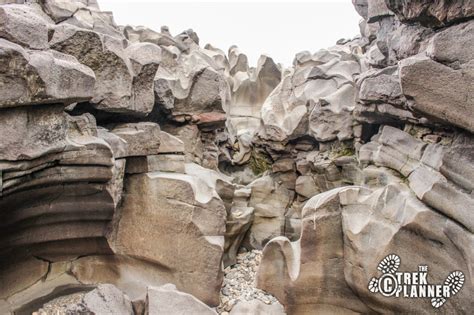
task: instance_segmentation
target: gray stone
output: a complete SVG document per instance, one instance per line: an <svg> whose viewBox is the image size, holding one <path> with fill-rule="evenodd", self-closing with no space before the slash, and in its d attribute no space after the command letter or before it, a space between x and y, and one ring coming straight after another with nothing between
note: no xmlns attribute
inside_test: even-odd
<svg viewBox="0 0 474 315"><path fill-rule="evenodd" d="M474 15L474 8L471 0L464 0L452 1L446 0L426 1L420 0L407 2L400 0L385 0L388 7L394 12L401 21L408 23L418 22L424 25L432 27L440 27L470 18Z"/></svg>
<svg viewBox="0 0 474 315"><path fill-rule="evenodd" d="M29 51L16 44L0 38L0 62L1 66L0 83L0 108L47 103L59 103L68 104L91 99L95 81L95 76L91 69L79 63L77 59L71 56L54 51Z"/></svg>
<svg viewBox="0 0 474 315"><path fill-rule="evenodd" d="M9 4L0 6L0 37L23 46L35 49L48 49L48 28L53 23L48 16L44 14L38 6L34 5L25 5Z"/></svg>
<svg viewBox="0 0 474 315"><path fill-rule="evenodd" d="M133 314L132 304L129 298L121 291L114 286L110 284L101 284L94 290L86 294L83 299L83 304L87 312L91 312L95 314L106 314L129 315Z"/></svg>
<svg viewBox="0 0 474 315"><path fill-rule="evenodd" d="M471 114L474 106L474 99L471 87L474 83L474 66L472 62L465 64L459 69L454 69L432 60L427 57L416 56L403 60L400 64L400 77L403 94L408 98L413 99L412 107L421 112L449 124L453 124L472 132L474 131L474 118Z"/></svg>

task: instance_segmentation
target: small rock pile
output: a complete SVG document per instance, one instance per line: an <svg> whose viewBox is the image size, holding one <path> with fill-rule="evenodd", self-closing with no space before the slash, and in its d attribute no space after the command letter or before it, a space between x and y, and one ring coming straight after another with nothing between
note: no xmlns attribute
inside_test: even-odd
<svg viewBox="0 0 474 315"><path fill-rule="evenodd" d="M75 312L79 312L82 310L77 309L76 305L80 305L84 297L87 292L81 292L59 297L44 304L37 312L33 312L32 315L49 315L70 314L74 314Z"/></svg>
<svg viewBox="0 0 474 315"><path fill-rule="evenodd" d="M228 315L234 306L240 301L244 301L259 300L268 305L279 303L275 297L268 293L257 288L255 283L256 275L262 256L262 251L258 250L253 250L246 252L242 252L237 255L237 263L233 265L226 267L224 271L224 279L221 291L220 304L216 309L219 314Z"/></svg>

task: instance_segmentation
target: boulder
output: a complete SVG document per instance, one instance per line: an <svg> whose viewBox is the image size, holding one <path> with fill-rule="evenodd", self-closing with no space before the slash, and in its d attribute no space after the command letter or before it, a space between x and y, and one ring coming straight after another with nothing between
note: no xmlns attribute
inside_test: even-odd
<svg viewBox="0 0 474 315"><path fill-rule="evenodd" d="M378 21L385 17L393 14L388 8L385 0L367 0L367 22L369 23L373 23Z"/></svg>
<svg viewBox="0 0 474 315"><path fill-rule="evenodd" d="M125 144L124 152L119 157L145 156L150 155L155 155L159 153L161 131L158 124L150 122L142 122L138 123L128 123L116 125L110 132L124 140Z"/></svg>
<svg viewBox="0 0 474 315"><path fill-rule="evenodd" d="M474 83L474 67L472 62L464 64L458 69L454 69L433 60L428 57L418 56L404 59L400 64L400 77L403 94L408 98L413 100L412 107L416 110L421 112L447 124L453 124L472 132L474 131L474 120L471 114L474 103L474 99L470 88Z"/></svg>
<svg viewBox="0 0 474 315"><path fill-rule="evenodd" d="M160 287L149 287L147 291L145 315L156 315L167 314L171 315L188 314L216 315L217 313L212 309L197 299L192 295L178 291L173 284L167 284Z"/></svg>
<svg viewBox="0 0 474 315"><path fill-rule="evenodd" d="M168 274L179 289L192 294L204 302L211 305L217 305L219 300L218 294L222 280L222 272L221 267L224 244L224 237L226 212L222 201L214 190L208 186L196 176L182 174L162 172L155 172L129 176L125 180L125 191L122 206L118 209L113 231L108 238L116 254L126 255L148 261ZM208 289L202 291L203 286ZM140 229L135 228L140 225Z"/></svg>
<svg viewBox="0 0 474 315"><path fill-rule="evenodd" d="M18 45L0 38L0 108L49 103L62 103L66 105L80 101L86 101L92 98L92 91L95 85L95 75L90 68L79 63L77 59L69 55L63 54L52 50L40 51L27 50Z"/></svg>
<svg viewBox="0 0 474 315"><path fill-rule="evenodd" d="M75 57L83 64L88 66L94 71L97 82L94 89L91 103L98 109L109 112L120 113L127 113L131 115L144 116L152 111L154 100L152 90L152 83L159 61L159 57L153 54L159 51L159 47L140 46L131 46L126 50L121 39L79 28L65 24L61 24L54 29L54 33L50 42L51 48ZM145 54L140 57L135 56L141 51Z"/></svg>
<svg viewBox="0 0 474 315"><path fill-rule="evenodd" d="M9 4L0 6L0 37L7 40L28 48L37 49L48 49L48 30L54 23L47 15L42 12L40 7L36 5L28 5Z"/></svg>

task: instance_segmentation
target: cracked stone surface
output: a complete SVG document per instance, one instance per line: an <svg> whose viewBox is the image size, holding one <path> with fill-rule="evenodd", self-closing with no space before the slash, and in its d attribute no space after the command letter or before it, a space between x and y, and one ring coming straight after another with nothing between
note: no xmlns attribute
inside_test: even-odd
<svg viewBox="0 0 474 315"><path fill-rule="evenodd" d="M433 282L442 283L453 268L465 277L464 287L441 306L442 297L435 300L441 314L471 314L473 309L474 185L473 4L471 0L450 1L352 0L355 10L361 15L360 34L352 39L335 39L332 47L296 53L293 64L286 67L264 54L254 66L236 45L226 51L209 44L203 46L197 33L191 29L176 33L164 25L160 30L116 24L112 12L102 11L96 0L0 0L0 314L47 314L87 312L110 314L198 313L236 315L259 314L432 313L431 302L425 299L393 299L368 292L368 282L377 272L377 263L391 253L400 256L404 270L415 271L420 264L428 264ZM296 35L310 37L319 30L306 30Z"/></svg>

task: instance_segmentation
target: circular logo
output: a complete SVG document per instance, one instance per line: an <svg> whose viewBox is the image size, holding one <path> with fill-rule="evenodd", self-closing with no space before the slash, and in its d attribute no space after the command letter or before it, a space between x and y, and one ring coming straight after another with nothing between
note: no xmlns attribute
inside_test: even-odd
<svg viewBox="0 0 474 315"><path fill-rule="evenodd" d="M385 273L387 274L384 274L379 278L378 285L379 292L386 297L394 295L397 290L398 286L397 278L396 278L394 274L389 273Z"/></svg>

